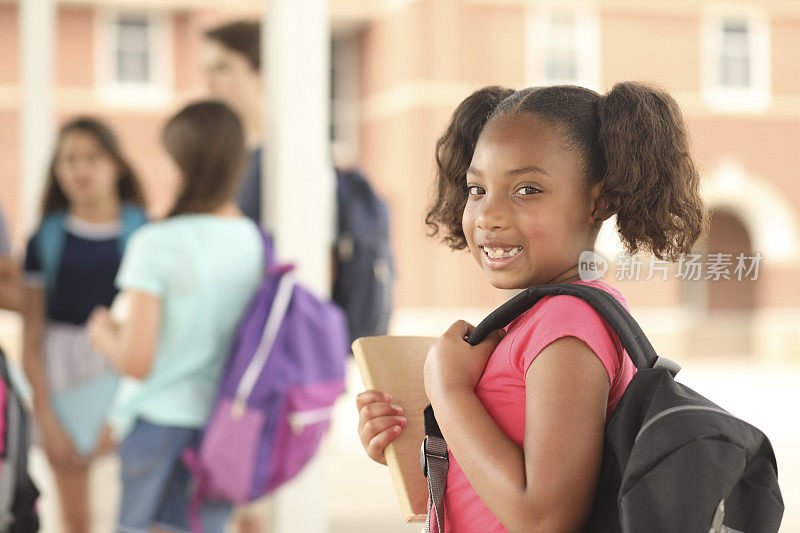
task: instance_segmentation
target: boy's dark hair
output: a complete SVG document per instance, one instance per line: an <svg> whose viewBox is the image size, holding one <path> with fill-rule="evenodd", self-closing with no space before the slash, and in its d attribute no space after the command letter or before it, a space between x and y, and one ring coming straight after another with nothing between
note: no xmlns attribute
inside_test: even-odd
<svg viewBox="0 0 800 533"><path fill-rule="evenodd" d="M257 21L248 21L242 20L224 24L206 31L204 36L208 39L219 43L226 48L242 55L246 58L251 68L255 71L261 71L261 24Z"/></svg>
<svg viewBox="0 0 800 533"><path fill-rule="evenodd" d="M187 106L172 117L163 128L162 141L167 151L179 169L183 183L182 190L168 216L174 216L186 213L205 213L215 210L233 198L237 192L245 158L244 136L241 124L235 113L225 104L215 101L202 101Z"/></svg>
<svg viewBox="0 0 800 533"><path fill-rule="evenodd" d="M91 135L109 157L114 161L118 169L118 178L117 189L120 199L124 202L144 206L144 201L137 175L123 154L116 137L110 128L98 119L87 117L78 117L63 124L59 132L55 149L50 163L42 200L42 216L68 207L69 201L58 183L56 170L60 148L65 137L69 134L75 132L82 132Z"/></svg>
<svg viewBox="0 0 800 533"><path fill-rule="evenodd" d="M628 253L649 249L658 258L675 259L679 254L688 252L707 228L707 214L699 194L699 176L691 157L687 131L677 102L664 91L636 82L617 83L605 96L578 86L556 86L532 88L516 91L499 87L486 87L470 95L456 110L447 129L436 145L437 185L436 196L425 217L432 237L441 233L441 239L454 250L466 247L461 220L467 198L466 175L480 132L490 119L500 116L529 113L556 126L570 149L574 149L582 156L588 183L601 182L600 211L594 215L601 221L615 214L617 229Z"/></svg>

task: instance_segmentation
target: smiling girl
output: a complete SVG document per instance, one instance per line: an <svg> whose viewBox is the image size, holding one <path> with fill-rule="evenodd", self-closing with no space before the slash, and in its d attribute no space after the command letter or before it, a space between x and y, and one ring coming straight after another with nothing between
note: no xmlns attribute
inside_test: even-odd
<svg viewBox="0 0 800 533"><path fill-rule="evenodd" d="M582 87L560 86L512 90L496 87L480 89L460 104L437 145L437 195L425 221L453 249L467 248L494 288L522 289L541 284L580 283L606 290L627 307L623 294L603 281L580 281L578 262L582 251L593 250L602 222L615 214L619 234L629 253L646 250L661 258L672 259L690 249L705 229L706 214L698 193L699 179L689 152L686 130L677 103L664 92L636 83L620 83L604 96ZM433 512L431 530L465 532L528 531L579 531L585 526L594 498L602 459L604 426L636 370L607 323L585 301L569 296L546 297L508 326L472 348L464 339L474 328L463 320L455 323L429 350L424 373L425 389L448 447L450 463L444 498L444 524L438 524ZM387 394L372 390L358 395L360 440L371 459L384 463L383 448L401 433L407 419Z"/></svg>

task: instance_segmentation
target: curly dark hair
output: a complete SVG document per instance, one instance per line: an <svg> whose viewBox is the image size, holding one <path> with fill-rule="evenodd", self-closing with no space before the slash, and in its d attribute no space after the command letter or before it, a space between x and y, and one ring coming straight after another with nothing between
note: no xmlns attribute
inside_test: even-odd
<svg viewBox="0 0 800 533"><path fill-rule="evenodd" d="M436 153L437 179L436 197L427 211L425 220L431 236L437 236L454 250L467 247L461 220L468 193L465 178L479 135L488 121L499 116L529 113L557 127L568 148L581 154L588 183L602 182L596 218L601 221L615 214L617 230L628 252L649 251L659 258L672 260L689 251L707 229L708 216L699 193L699 176L690 153L688 135L678 104L664 91L641 83L626 82L616 84L605 96L578 86L556 86L529 88L519 91L493 86L478 90L462 102L454 112L447 129L437 142Z"/></svg>

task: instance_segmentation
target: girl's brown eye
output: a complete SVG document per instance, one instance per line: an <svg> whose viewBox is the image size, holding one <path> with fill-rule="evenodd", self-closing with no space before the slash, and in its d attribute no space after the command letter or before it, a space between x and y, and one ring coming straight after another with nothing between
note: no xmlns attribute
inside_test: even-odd
<svg viewBox="0 0 800 533"><path fill-rule="evenodd" d="M486 192L481 188L477 186L468 186L468 193L471 197L472 196L483 194Z"/></svg>
<svg viewBox="0 0 800 533"><path fill-rule="evenodd" d="M541 191L531 186L523 186L518 189L517 188L517 193L523 195L532 195L541 192Z"/></svg>

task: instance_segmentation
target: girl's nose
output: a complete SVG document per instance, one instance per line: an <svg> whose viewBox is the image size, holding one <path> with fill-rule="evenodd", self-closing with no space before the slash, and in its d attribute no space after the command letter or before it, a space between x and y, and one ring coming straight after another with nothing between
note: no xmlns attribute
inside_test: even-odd
<svg viewBox="0 0 800 533"><path fill-rule="evenodd" d="M477 227L483 230L496 230L505 228L509 222L507 218L508 212L507 207L502 199L488 193L483 199L477 213L476 222Z"/></svg>

